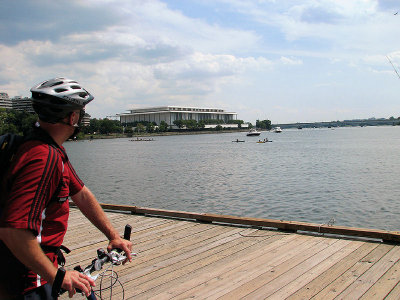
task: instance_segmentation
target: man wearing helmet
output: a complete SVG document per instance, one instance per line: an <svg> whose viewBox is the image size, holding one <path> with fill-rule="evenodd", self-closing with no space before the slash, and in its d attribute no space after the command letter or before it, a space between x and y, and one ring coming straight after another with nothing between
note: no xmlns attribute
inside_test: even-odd
<svg viewBox="0 0 400 300"><path fill-rule="evenodd" d="M8 187L0 219L0 256L3 262L0 272L0 298L35 299L54 299L51 295L52 285L62 284L62 288L68 291L70 298L75 294L75 289L79 289L88 295L94 283L92 279L76 271L66 271L62 268L58 269L57 256L67 229L67 223L69 212L69 204L68 197L70 197L82 212L109 240L108 250L119 248L125 252L130 261L132 244L128 241L122 239L113 227L92 193L83 183L74 170L62 145L66 140L77 134L86 104L93 100L93 96L84 89L75 81L64 78L56 78L44 82L32 88L32 106L40 118L33 133L33 137L20 146L7 174ZM65 274L62 282L57 282L61 275Z"/></svg>

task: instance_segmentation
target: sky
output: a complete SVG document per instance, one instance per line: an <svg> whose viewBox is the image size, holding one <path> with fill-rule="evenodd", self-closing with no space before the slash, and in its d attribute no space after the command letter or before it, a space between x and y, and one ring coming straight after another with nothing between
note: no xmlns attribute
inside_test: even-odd
<svg viewBox="0 0 400 300"><path fill-rule="evenodd" d="M11 96L30 96L30 87L51 78L62 77L75 79L96 98L85 109L94 118L103 118L125 112L130 109L165 105L218 108L237 113L239 119L249 122L268 119L275 123L312 122L370 118L400 117L400 79L391 64L400 72L400 2L396 0L379 1L373 0L197 0L166 1L154 0L34 0L0 0L0 92L6 92Z"/></svg>

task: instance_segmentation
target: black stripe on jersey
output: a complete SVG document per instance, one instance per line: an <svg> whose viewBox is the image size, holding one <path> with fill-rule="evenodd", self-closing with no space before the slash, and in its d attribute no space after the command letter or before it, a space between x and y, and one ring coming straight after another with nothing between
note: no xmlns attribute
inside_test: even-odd
<svg viewBox="0 0 400 300"><path fill-rule="evenodd" d="M49 154L36 193L32 203L28 220L29 227L37 232L40 232L40 228L38 227L40 223L39 221L41 217L42 211L46 205L46 201L48 197L49 193L48 188L50 187L49 183L51 179L54 175L57 169L57 164L58 154L56 150L52 146L48 145Z"/></svg>
<svg viewBox="0 0 400 300"><path fill-rule="evenodd" d="M70 174L74 176L74 177L78 182L81 186L84 186L84 184L82 180L80 179L75 170L71 164L69 160L67 162L70 172Z"/></svg>

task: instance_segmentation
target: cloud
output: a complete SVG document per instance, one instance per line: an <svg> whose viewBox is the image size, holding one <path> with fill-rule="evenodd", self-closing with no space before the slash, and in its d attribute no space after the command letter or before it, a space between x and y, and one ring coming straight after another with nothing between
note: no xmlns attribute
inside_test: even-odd
<svg viewBox="0 0 400 300"><path fill-rule="evenodd" d="M56 41L61 41L72 33L85 31L90 32L103 29L120 19L113 9L106 9L101 5L92 1L91 4L86 4L82 1L74 0L67 1L63 0L58 1L44 0L28 1L30 0L14 0L12 1L1 1L0 6L0 16L2 23L0 26L0 34L2 43L9 45L14 45L22 41L30 39L43 41L48 40Z"/></svg>
<svg viewBox="0 0 400 300"><path fill-rule="evenodd" d="M294 58L290 58L282 56L280 59L281 62L285 65L302 65L303 63L303 61L299 59Z"/></svg>

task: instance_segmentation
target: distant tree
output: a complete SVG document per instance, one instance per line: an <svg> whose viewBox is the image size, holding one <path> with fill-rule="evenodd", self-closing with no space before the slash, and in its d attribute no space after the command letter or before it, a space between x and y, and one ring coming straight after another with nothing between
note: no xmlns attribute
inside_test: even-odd
<svg viewBox="0 0 400 300"><path fill-rule="evenodd" d="M261 120L256 120L256 127L259 128L269 130L272 128L271 123L271 121L269 120L265 120L259 121Z"/></svg>
<svg viewBox="0 0 400 300"><path fill-rule="evenodd" d="M24 118L22 119L21 124L21 132L25 135L27 135L32 129L34 125L37 121L38 120L38 116L35 114L26 114Z"/></svg>
<svg viewBox="0 0 400 300"><path fill-rule="evenodd" d="M133 131L132 127L128 126L130 127L126 127L124 131L124 132L128 137L132 137L133 135Z"/></svg>
<svg viewBox="0 0 400 300"><path fill-rule="evenodd" d="M215 127L216 131L220 131L224 128L219 124Z"/></svg>
<svg viewBox="0 0 400 300"><path fill-rule="evenodd" d="M89 125L87 129L87 133L91 133L92 134L101 132L100 131L100 127L101 121L95 118L94 119L90 119Z"/></svg>
<svg viewBox="0 0 400 300"><path fill-rule="evenodd" d="M159 131L164 132L168 131L168 125L165 121L161 121L159 127Z"/></svg>
<svg viewBox="0 0 400 300"><path fill-rule="evenodd" d="M184 120L184 124L188 130L194 130L198 128L198 124L196 120Z"/></svg>
<svg viewBox="0 0 400 300"><path fill-rule="evenodd" d="M236 124L240 125L244 123L244 121L242 120L230 120L225 123L230 124Z"/></svg>
<svg viewBox="0 0 400 300"><path fill-rule="evenodd" d="M174 126L175 125L180 129L182 129L184 127L184 123L183 120L176 120L174 121L173 122Z"/></svg>
<svg viewBox="0 0 400 300"><path fill-rule="evenodd" d="M36 114L33 114L23 111L0 109L0 134L10 133L21 134L27 135L32 129L34 124L38 118Z"/></svg>
<svg viewBox="0 0 400 300"><path fill-rule="evenodd" d="M155 130L155 126L154 124L149 122L146 127L146 131L149 133L153 133Z"/></svg>
<svg viewBox="0 0 400 300"><path fill-rule="evenodd" d="M101 134L108 134L106 135L113 133L121 133L122 131L122 127L119 121L113 120L111 120L107 118L100 120L100 126L99 130Z"/></svg>
<svg viewBox="0 0 400 300"><path fill-rule="evenodd" d="M16 126L13 124L5 124L1 127L0 132L1 135L8 133L12 133L17 134L21 133L18 130L17 126Z"/></svg>
<svg viewBox="0 0 400 300"><path fill-rule="evenodd" d="M136 127L136 131L139 132L137 133L144 132L146 127L142 124L140 123L138 123Z"/></svg>

